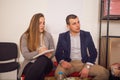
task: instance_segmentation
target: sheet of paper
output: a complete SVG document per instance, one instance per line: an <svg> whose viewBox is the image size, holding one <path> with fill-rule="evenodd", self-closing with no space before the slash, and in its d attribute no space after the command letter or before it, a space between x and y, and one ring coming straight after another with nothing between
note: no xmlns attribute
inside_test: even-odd
<svg viewBox="0 0 120 80"><path fill-rule="evenodd" d="M47 53L52 52L55 50L53 49L49 49L51 50L47 50L33 57L33 59L34 59L42 55Z"/></svg>

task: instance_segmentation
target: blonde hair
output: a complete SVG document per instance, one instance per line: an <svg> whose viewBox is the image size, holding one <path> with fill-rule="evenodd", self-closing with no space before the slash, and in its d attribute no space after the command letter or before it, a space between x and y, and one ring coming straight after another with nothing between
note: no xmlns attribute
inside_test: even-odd
<svg viewBox="0 0 120 80"><path fill-rule="evenodd" d="M34 51L39 47L40 43L40 38L39 25L39 20L42 16L43 17L45 16L41 13L40 13L33 15L32 20L31 18L30 24L28 28L25 32L24 34L26 34L27 38L27 46L30 52ZM21 41L20 40L20 42L21 42Z"/></svg>

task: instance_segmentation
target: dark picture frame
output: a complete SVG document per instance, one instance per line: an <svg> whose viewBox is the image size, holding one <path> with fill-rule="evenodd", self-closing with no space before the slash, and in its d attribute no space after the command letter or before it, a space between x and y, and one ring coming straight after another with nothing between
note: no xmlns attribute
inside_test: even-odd
<svg viewBox="0 0 120 80"><path fill-rule="evenodd" d="M103 20L107 20L109 16L109 20L120 20L120 6L119 8L120 4L120 0L102 0L102 4L101 2L102 6L102 18ZM109 10L109 15L108 13ZM109 3L109 1L110 1L110 2ZM108 6L109 6L109 7L108 8Z"/></svg>

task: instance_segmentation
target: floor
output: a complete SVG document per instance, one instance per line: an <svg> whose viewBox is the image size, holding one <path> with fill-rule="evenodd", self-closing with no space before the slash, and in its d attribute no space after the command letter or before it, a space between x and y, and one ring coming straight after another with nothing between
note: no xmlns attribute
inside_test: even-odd
<svg viewBox="0 0 120 80"><path fill-rule="evenodd" d="M66 80L80 80L79 77L70 77L72 78L63 79ZM53 77L46 77L45 80L57 80Z"/></svg>

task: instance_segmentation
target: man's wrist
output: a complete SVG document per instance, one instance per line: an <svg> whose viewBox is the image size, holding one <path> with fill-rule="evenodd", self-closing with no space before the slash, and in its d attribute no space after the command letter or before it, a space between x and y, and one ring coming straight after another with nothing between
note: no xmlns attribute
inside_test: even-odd
<svg viewBox="0 0 120 80"><path fill-rule="evenodd" d="M90 69L92 66L88 64L85 64L85 68Z"/></svg>
<svg viewBox="0 0 120 80"><path fill-rule="evenodd" d="M95 64L88 62L85 63L92 66Z"/></svg>

